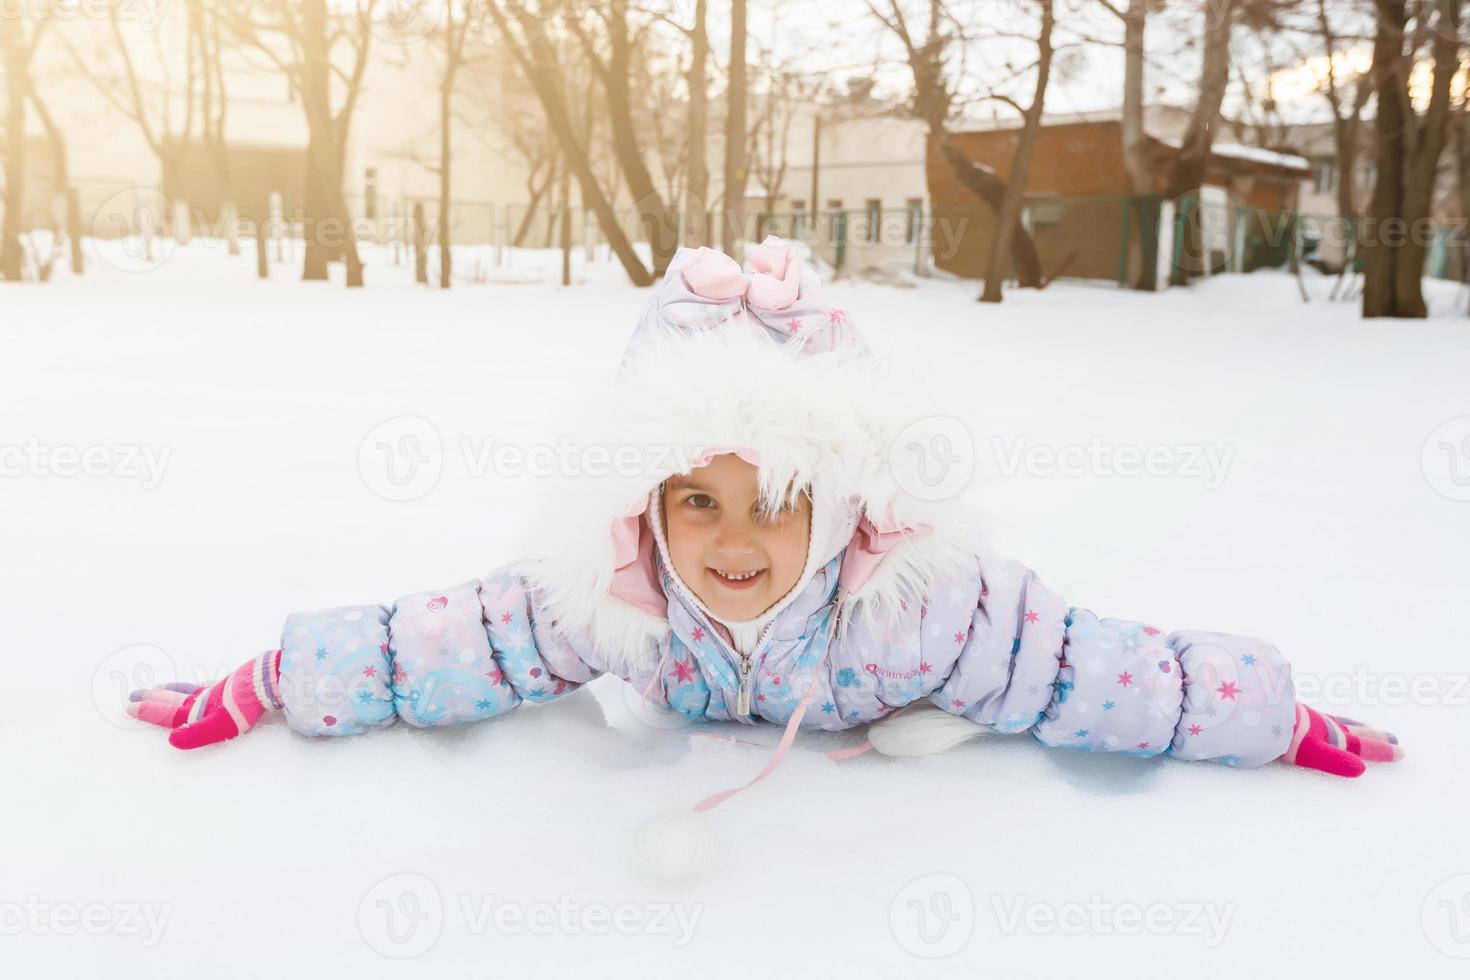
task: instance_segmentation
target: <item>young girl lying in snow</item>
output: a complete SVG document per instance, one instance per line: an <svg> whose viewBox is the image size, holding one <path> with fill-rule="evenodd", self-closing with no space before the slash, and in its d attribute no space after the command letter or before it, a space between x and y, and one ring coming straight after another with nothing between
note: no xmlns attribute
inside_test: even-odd
<svg viewBox="0 0 1470 980"><path fill-rule="evenodd" d="M492 718L523 703L554 700L603 673L617 674L657 705L692 720L786 723L779 750L757 780L774 768L801 724L832 731L868 724L871 744L898 756L938 751L985 731L1031 734L1049 746L1257 767L1275 759L1343 776L1360 776L1366 760L1395 760L1402 754L1393 735L1298 704L1282 654L1261 640L1213 632L1172 632L1070 607L1024 566L993 555L979 538L972 510L955 500L923 500L916 453L889 451L911 415L882 401L894 386L840 310L822 304L817 276L777 239L768 239L742 268L712 249L681 249L649 304L623 362L615 401L594 413L608 421L603 445L640 447L653 462L637 476L582 477L571 500L556 502L542 555L447 589L406 596L395 602L294 613L285 623L280 644L207 689L177 683L132 694L132 715L171 728L170 744L189 749L238 736L275 709L302 735L352 735L403 721L427 728ZM734 789L700 803L713 807Z"/></svg>

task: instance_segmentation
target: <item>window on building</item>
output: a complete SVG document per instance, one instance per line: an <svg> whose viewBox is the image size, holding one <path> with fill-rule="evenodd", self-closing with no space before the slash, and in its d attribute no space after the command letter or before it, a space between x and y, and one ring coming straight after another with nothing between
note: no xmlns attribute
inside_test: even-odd
<svg viewBox="0 0 1470 980"><path fill-rule="evenodd" d="M793 199L791 202L792 218L792 231L791 233L793 238L800 237L803 231L805 223L806 215L805 211L806 203L804 199Z"/></svg>
<svg viewBox="0 0 1470 980"><path fill-rule="evenodd" d="M837 240L840 228L845 235L845 220L846 216L842 209L842 199L827 199L826 206L828 218L828 234L829 240Z"/></svg>
<svg viewBox="0 0 1470 980"><path fill-rule="evenodd" d="M865 203L867 230L867 239L869 243L876 244L880 242L880 228L882 217L882 203L880 199L867 199Z"/></svg>
<svg viewBox="0 0 1470 980"><path fill-rule="evenodd" d="M909 245L918 244L923 217L923 198L909 198L906 202L907 219L906 226L905 243Z"/></svg>
<svg viewBox="0 0 1470 980"><path fill-rule="evenodd" d="M364 216L369 220L375 220L377 216L377 179L376 168L370 167L364 170Z"/></svg>
<svg viewBox="0 0 1470 980"><path fill-rule="evenodd" d="M1336 183L1336 170L1335 161L1329 160L1320 160L1315 167L1315 192L1321 194L1329 194L1334 190Z"/></svg>

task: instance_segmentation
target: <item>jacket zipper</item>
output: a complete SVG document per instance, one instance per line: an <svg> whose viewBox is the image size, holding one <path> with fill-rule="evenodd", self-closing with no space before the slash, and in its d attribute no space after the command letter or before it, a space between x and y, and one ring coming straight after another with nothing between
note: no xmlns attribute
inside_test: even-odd
<svg viewBox="0 0 1470 980"><path fill-rule="evenodd" d="M737 697L737 712L745 717L750 715L750 678L753 666L752 659L753 654L763 646L766 637L775 624L775 617L762 630L750 654L740 654L727 644L726 645L740 657L740 685ZM721 636L721 642L725 642Z"/></svg>
<svg viewBox="0 0 1470 980"><path fill-rule="evenodd" d="M741 654L727 641L696 603L691 603L694 611L724 648L739 659L738 673L740 682L737 694L736 713L747 718L750 714L751 676L753 667L752 656L763 647L766 638L775 625L780 616L774 618L762 629L750 654ZM832 630L829 636L835 638L838 624L841 619L841 590L839 589L834 604L834 617ZM664 571L665 579L689 599L681 581Z"/></svg>

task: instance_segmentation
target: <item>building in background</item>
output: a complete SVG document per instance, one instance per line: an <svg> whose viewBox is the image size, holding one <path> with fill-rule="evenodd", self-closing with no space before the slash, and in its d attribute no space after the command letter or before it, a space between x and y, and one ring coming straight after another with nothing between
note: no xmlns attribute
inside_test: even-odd
<svg viewBox="0 0 1470 980"><path fill-rule="evenodd" d="M1022 221L1034 239L1044 275L1134 281L1143 260L1138 210L1131 206L1119 117L1093 114L1084 119L1044 119L1028 177ZM1206 253L1205 272L1240 271L1286 264L1295 245L1293 220L1302 185L1312 171L1303 157L1218 141L1213 147L1198 201L1182 201L1178 209L1156 198L1144 213L1156 216L1160 282L1174 259L1178 220L1198 220ZM950 223L949 233L936 232L934 240L954 243L933 256L937 267L963 277L984 277L995 227L994 214L958 183L948 163L936 160L929 173L935 224ZM1021 135L1019 126L954 132L951 143L967 157L1007 177ZM1179 110L1159 109L1144 120L1155 185L1161 192L1177 154L1188 115Z"/></svg>

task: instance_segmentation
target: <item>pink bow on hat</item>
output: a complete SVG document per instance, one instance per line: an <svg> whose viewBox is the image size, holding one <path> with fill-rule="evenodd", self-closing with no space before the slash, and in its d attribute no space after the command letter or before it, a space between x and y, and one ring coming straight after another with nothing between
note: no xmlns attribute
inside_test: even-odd
<svg viewBox="0 0 1470 980"><path fill-rule="evenodd" d="M751 272L746 273L734 259L722 252L706 247L699 247L695 256L682 270L686 284L695 295L718 302L742 298L755 309L782 310L789 308L798 298L802 265L790 246L771 235L751 253L746 263Z"/></svg>

